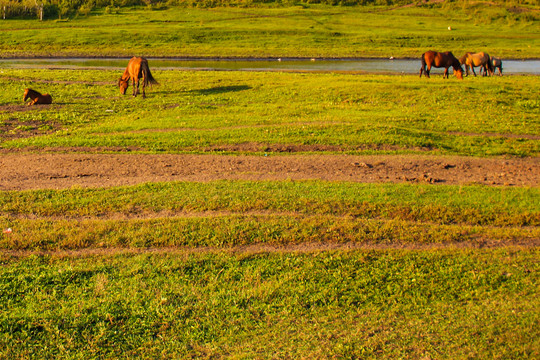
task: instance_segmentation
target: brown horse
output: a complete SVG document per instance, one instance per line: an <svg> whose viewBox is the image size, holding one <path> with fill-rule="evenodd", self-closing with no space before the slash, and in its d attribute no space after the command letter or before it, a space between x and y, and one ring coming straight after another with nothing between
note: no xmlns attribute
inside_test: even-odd
<svg viewBox="0 0 540 360"><path fill-rule="evenodd" d="M444 67L445 71L442 78L448 78L448 68L452 66L455 74L458 79L463 79L463 69L460 64L459 60L450 52L443 52L441 53L433 51L429 51L421 55L423 56L421 58L422 65L420 71L420 78L423 72L429 79L430 73L432 67L440 68Z"/></svg>
<svg viewBox="0 0 540 360"><path fill-rule="evenodd" d="M29 106L43 104L52 104L52 99L51 95L47 94L42 94L34 90L27 88L24 92L23 101L27 101L30 97L31 101L26 105Z"/></svg>
<svg viewBox="0 0 540 360"><path fill-rule="evenodd" d="M469 69L470 67L475 77L476 75L474 67L481 67L484 71L484 76L486 76L488 72L491 73L493 72L493 68L490 64L490 58L488 54L484 52L474 53L468 52L460 58L460 63L465 65L466 73L468 77L469 73Z"/></svg>
<svg viewBox="0 0 540 360"><path fill-rule="evenodd" d="M127 67L123 74L118 81L118 85L120 89L121 94L125 95L127 88L128 88L130 79L132 80L133 84L133 96L137 96L139 92L139 82L142 77L142 93L145 98L145 87L152 84L157 84L157 81L153 77L151 73L148 65L148 61L144 58L140 57L133 57L129 62Z"/></svg>

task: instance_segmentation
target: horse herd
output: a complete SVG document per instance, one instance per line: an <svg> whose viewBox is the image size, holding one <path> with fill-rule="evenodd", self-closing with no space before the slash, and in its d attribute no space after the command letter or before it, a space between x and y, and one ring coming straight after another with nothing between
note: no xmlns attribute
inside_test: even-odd
<svg viewBox="0 0 540 360"><path fill-rule="evenodd" d="M484 75L495 75L495 69L498 69L500 77L502 74L502 59L495 57L490 57L487 53L483 52L474 53L470 52L465 53L459 60L450 52L441 52L429 51L421 55L421 59L420 78L424 73L428 78L432 67L441 68L445 68L443 78L448 78L448 70L450 66L452 66L455 74L458 79L463 79L463 75L464 71L461 65L465 65L466 73L467 77L469 73L470 68L475 77L476 76L475 67L480 67L480 73Z"/></svg>
<svg viewBox="0 0 540 360"><path fill-rule="evenodd" d="M448 78L448 70L451 65L457 78L462 80L464 71L461 65L465 65L467 77L468 76L470 67L475 77L474 67L480 67L480 72L485 76L488 74L493 75L496 67L499 71L499 75L502 75L502 63L501 59L495 57L491 57L486 53L482 52L476 53L467 52L463 57L458 60L451 52L441 52L429 51L421 55L421 61L422 65L420 71L420 78L424 73L428 78L432 67L441 68L445 67L443 78ZM145 97L145 88L152 84L158 84L152 75L148 63L147 59L140 57L133 57L129 62L124 72L117 82L119 87L121 95L125 95L126 91L131 80L132 84L134 97L138 95L141 79L142 81L142 96ZM52 96L48 94L42 94L32 89L26 88L23 97L23 101L32 100L26 104L29 105L52 104Z"/></svg>

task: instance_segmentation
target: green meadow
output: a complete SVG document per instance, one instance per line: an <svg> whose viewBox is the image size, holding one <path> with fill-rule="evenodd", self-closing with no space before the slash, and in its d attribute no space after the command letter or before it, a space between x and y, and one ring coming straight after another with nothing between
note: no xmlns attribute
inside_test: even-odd
<svg viewBox="0 0 540 360"><path fill-rule="evenodd" d="M219 180L207 182L143 183L135 186L0 191L0 348L0 359L219 358L248 359L300 358L321 359L534 359L540 357L538 301L540 218L540 187L426 184L363 183L342 181L271 181ZM300 156L367 154L538 159L540 147L539 76L472 77L443 79L439 72L429 79L415 75L313 72L182 71L153 69L158 85L147 89L147 98L120 95L116 83L123 69L1 68L0 75L0 167L3 154L50 153L207 154L232 157L242 154L288 158L287 147ZM473 48L512 58L540 56L537 8L526 4L516 13L498 2L482 7L472 3L452 2L415 7L333 7L317 5L245 8L108 8L60 21L19 19L0 20L1 56L122 56L281 57L417 57L429 47L459 53ZM21 97L27 86L54 96L51 106L25 107Z"/></svg>
<svg viewBox="0 0 540 360"><path fill-rule="evenodd" d="M207 183L182 182L90 189L7 191L0 192L0 228L14 231L1 236L2 358L289 358L534 358L538 353L538 269L536 241L540 238L540 193L538 187L492 187L476 185L381 184L311 181L215 181ZM285 145L305 146L304 157L326 152L337 154L407 154L538 157L538 76L517 76L442 80L440 75L427 79L411 75L379 75L300 73L154 71L161 85L150 88L146 99L120 96L114 82L121 71L2 69L0 103L3 128L2 151L47 151L159 153L213 153L228 156L243 153L288 157L270 149ZM29 109L22 105L21 90L29 85L54 94L54 105ZM326 150L312 150L314 145L334 146ZM232 146L250 143L249 151Z"/></svg>
<svg viewBox="0 0 540 360"><path fill-rule="evenodd" d="M322 145L332 147L337 151L352 154L377 152L480 156L537 156L540 148L536 136L540 133L539 104L540 79L536 76L454 79L443 81L440 75L430 79L409 75L365 75L324 73L222 72L153 71L160 84L150 89L148 98L126 96L121 97L115 84L122 70L52 70L4 69L0 82L4 91L0 96L0 105L22 104L22 92L27 86L53 95L53 106L25 111L0 113L0 121L13 124L4 131L6 140L1 144L1 148L82 148L129 149L133 151L159 153L203 153L213 149L240 144L253 144L251 152L262 153L271 145L298 145L306 148ZM43 130L43 136L24 136L37 129Z"/></svg>
<svg viewBox="0 0 540 360"><path fill-rule="evenodd" d="M416 6L392 7L323 6L314 4L291 7L276 7L272 6L245 8L228 7L206 8L189 8L173 7L157 10L123 7L109 11L98 9L85 16L59 20L9 19L0 22L2 41L0 57L68 56L124 56L143 55L149 57L365 57L418 57L427 50L452 51L456 54L472 51L485 51L503 58L540 58L540 36L537 25L539 18L537 6L487 2L470 3L463 1Z"/></svg>
<svg viewBox="0 0 540 360"><path fill-rule="evenodd" d="M270 358L430 358L445 359L468 358L517 359L537 358L538 352L538 250L464 250L414 251L409 250L239 254L223 252L198 253L166 251L159 254L110 255L87 257L54 257L32 256L19 259L2 259L0 282L3 310L0 314L0 356L7 358L241 358L249 359Z"/></svg>

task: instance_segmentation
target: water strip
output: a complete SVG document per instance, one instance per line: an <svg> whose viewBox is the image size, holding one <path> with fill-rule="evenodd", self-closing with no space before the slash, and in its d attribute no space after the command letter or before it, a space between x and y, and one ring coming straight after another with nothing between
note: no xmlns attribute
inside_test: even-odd
<svg viewBox="0 0 540 360"><path fill-rule="evenodd" d="M245 71L306 71L386 73L409 74L415 74L419 72L420 66L420 60L416 59L345 59L341 60L315 59L231 59L221 60L195 59L148 58L151 67L164 70L176 69L183 70L222 70ZM0 68L63 68L67 69L88 68L123 69L126 65L129 59L125 58L102 58L98 59L82 58L45 58L43 59L0 59ZM503 60L503 74L513 74L540 75L540 60ZM445 69L432 69L433 74L442 73Z"/></svg>

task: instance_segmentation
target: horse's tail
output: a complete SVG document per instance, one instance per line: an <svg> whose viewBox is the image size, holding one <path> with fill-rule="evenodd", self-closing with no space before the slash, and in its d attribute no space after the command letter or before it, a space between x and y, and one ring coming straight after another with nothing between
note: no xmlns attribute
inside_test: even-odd
<svg viewBox="0 0 540 360"><path fill-rule="evenodd" d="M143 62L141 65L141 70L143 74L144 82L144 86L146 86L154 84L158 84L158 83L152 75L147 62Z"/></svg>

